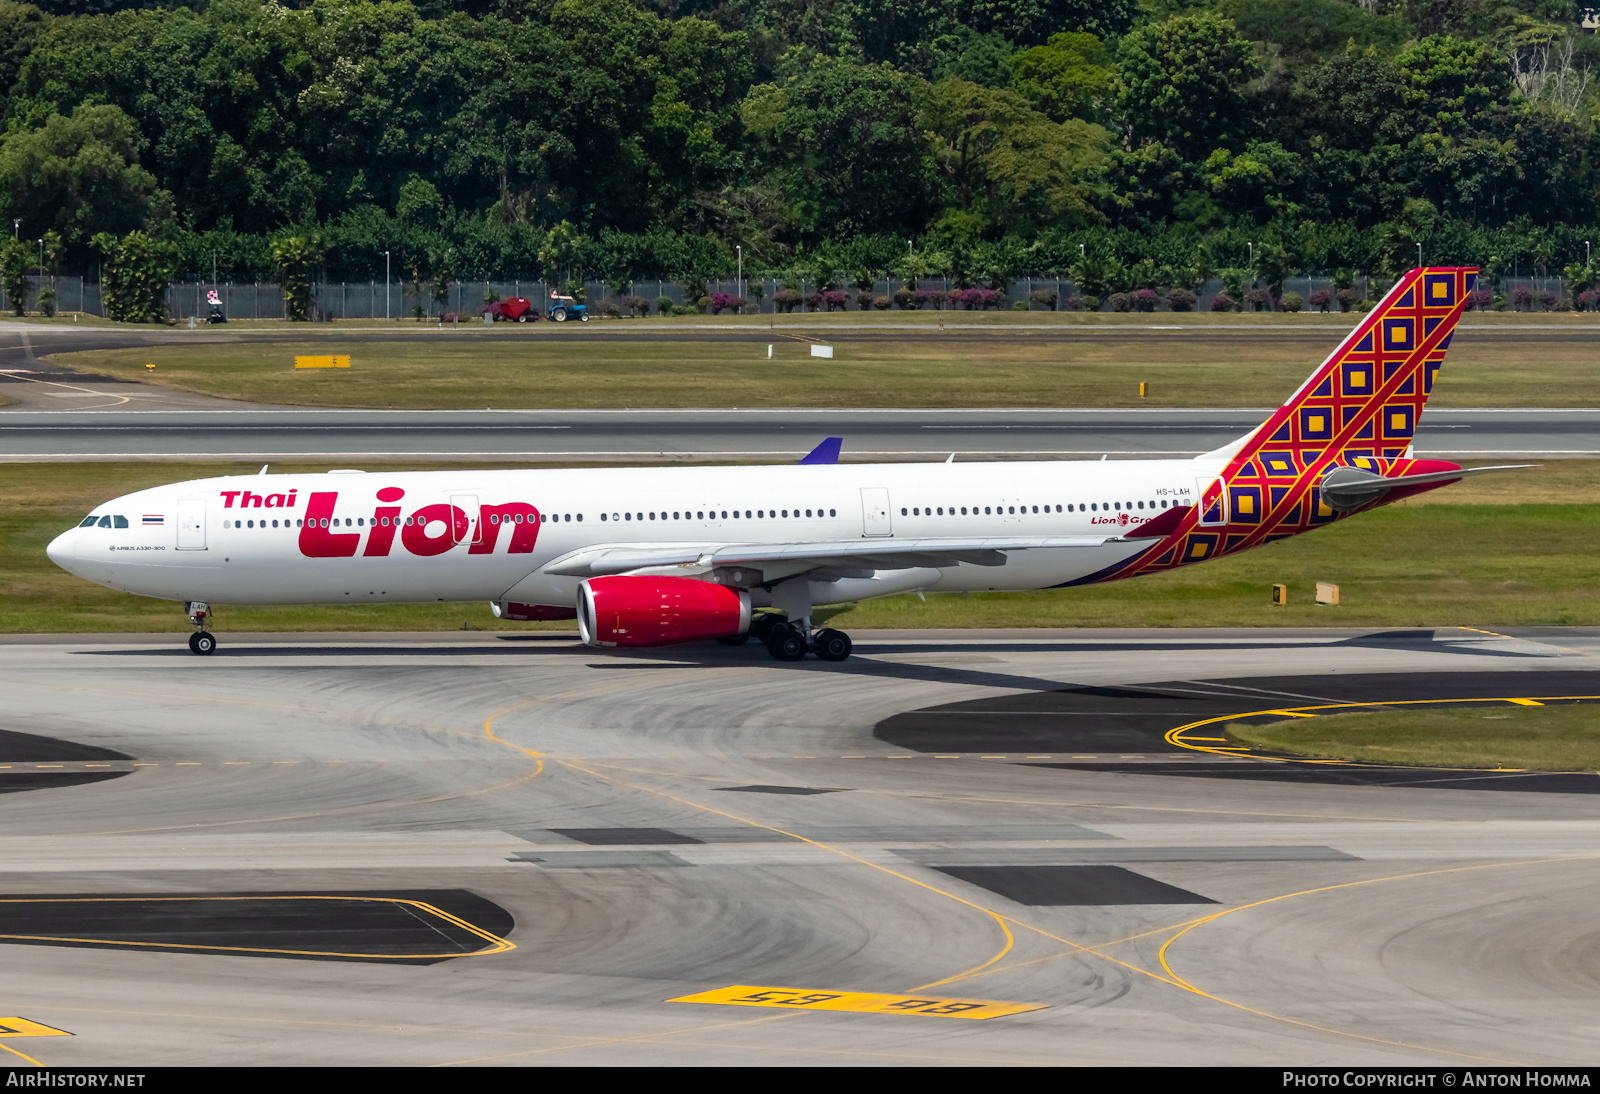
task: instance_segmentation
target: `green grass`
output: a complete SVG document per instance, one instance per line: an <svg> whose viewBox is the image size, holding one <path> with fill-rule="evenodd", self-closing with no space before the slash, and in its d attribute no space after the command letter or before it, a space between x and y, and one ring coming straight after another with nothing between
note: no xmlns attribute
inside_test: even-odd
<svg viewBox="0 0 1600 1094"><path fill-rule="evenodd" d="M1395 505L1277 545L1169 573L1101 586L1027 593L911 595L867 601L834 617L834 625L848 628L1140 626L1433 626L1600 625L1600 557L1593 549L1594 530L1600 519L1600 462L1567 460L1533 472L1474 480L1431 495L1438 502ZM177 605L102 589L56 568L43 554L48 541L108 497L167 482L257 469L238 463L0 465L0 632L180 631L186 628ZM382 630L477 629L570 629L570 624L514 624L495 621L484 603L307 607L232 607L223 603L217 621L224 630ZM1340 584L1343 604L1335 608L1312 603L1315 581ZM1269 604L1269 585L1287 583L1291 602L1282 608ZM327 464L278 463L275 470L326 470Z"/></svg>
<svg viewBox="0 0 1600 1094"><path fill-rule="evenodd" d="M1226 727L1229 737L1249 745L1302 755L1376 763L1444 767L1571 771L1600 769L1600 707L1586 703L1530 707L1496 703L1447 708L1414 707L1293 719L1262 725L1235 723Z"/></svg>
<svg viewBox="0 0 1600 1094"><path fill-rule="evenodd" d="M294 405L390 408L823 407L1178 407L1275 405L1292 393L1338 341L1343 325L1327 331L1327 342L1249 333L1180 341L1151 338L1138 332L1053 342L1020 329L1001 336L916 334L890 341L838 342L833 359L812 358L808 342L774 334L771 360L763 343L612 340L603 335L555 341L532 329L507 342L444 334L396 342L372 342L334 333L301 342L226 341L59 354L52 359L65 367L244 401ZM1600 369L1593 368L1593 343L1552 341L1531 330L1526 339L1457 337L1432 400L1438 406L1600 406ZM351 369L294 370L296 354L350 354ZM1149 383L1149 398L1138 397L1140 382Z"/></svg>
<svg viewBox="0 0 1600 1094"><path fill-rule="evenodd" d="M1141 627L1146 626L1339 626L1383 627L1600 625L1600 562L1592 548L1600 505L1461 506L1442 504L1380 510L1317 532L1205 564L1127 581L1074 589L974 595L928 593L926 604L910 596L864 602L834 621L841 628L1039 626ZM1341 586L1340 607L1315 605L1314 585L1321 580ZM1279 608L1268 601L1272 583L1288 584L1290 603Z"/></svg>

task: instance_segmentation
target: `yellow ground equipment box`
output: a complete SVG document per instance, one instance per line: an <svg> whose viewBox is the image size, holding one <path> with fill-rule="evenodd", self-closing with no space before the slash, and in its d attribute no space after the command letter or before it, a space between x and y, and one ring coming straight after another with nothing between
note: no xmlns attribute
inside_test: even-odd
<svg viewBox="0 0 1600 1094"><path fill-rule="evenodd" d="M350 368L350 357L346 355L315 355L311 356L295 356L294 365L295 369L312 368Z"/></svg>

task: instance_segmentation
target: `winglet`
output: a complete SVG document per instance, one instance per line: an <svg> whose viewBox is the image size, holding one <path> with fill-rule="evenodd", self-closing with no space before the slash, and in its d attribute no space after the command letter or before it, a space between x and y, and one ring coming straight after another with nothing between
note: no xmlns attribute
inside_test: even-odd
<svg viewBox="0 0 1600 1094"><path fill-rule="evenodd" d="M803 465L818 464L834 464L838 463L842 445L842 437L830 437L825 439L808 454L798 462Z"/></svg>

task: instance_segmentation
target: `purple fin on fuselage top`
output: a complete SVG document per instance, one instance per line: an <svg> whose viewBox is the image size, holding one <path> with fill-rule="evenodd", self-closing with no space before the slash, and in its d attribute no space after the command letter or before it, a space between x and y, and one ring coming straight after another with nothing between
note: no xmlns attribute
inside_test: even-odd
<svg viewBox="0 0 1600 1094"><path fill-rule="evenodd" d="M834 464L838 463L842 445L842 437L830 437L825 439L803 458L798 462L803 465L814 464Z"/></svg>

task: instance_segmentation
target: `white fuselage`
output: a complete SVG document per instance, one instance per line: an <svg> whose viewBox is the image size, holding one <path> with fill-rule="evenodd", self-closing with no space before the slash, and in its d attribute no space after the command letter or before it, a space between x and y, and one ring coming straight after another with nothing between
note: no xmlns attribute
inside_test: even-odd
<svg viewBox="0 0 1600 1094"><path fill-rule="evenodd" d="M261 604L485 599L571 608L579 579L542 573L553 560L593 545L773 544L877 538L887 545L912 538L1120 535L1174 505L1192 504L1201 486L1222 469L1216 460L803 465L687 468L331 473L316 475L267 475L196 480L128 494L96 508L90 519L50 543L49 557L78 576L127 592L173 600ZM1097 547L1014 551L1003 566L960 565L887 571L812 584L818 605L914 589L1023 590L1060 585L1095 573L1137 553L1142 545L1110 542Z"/></svg>

